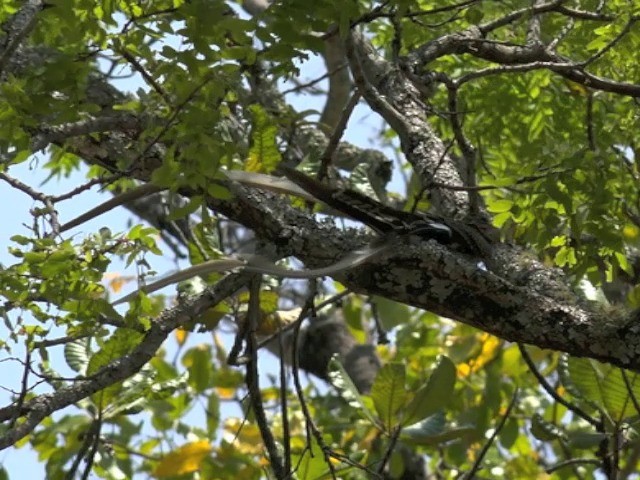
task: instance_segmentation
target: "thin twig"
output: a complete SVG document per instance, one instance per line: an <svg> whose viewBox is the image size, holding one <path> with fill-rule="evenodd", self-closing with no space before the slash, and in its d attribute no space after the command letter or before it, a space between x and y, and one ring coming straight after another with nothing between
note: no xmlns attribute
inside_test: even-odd
<svg viewBox="0 0 640 480"><path fill-rule="evenodd" d="M60 227L60 232L67 231L119 206L155 193L165 190L165 188L148 183L139 186L116 196L66 223Z"/></svg>
<svg viewBox="0 0 640 480"><path fill-rule="evenodd" d="M305 400L303 389L300 381L298 352L300 327L303 321L309 313L315 319L317 315L314 304L314 300L316 293L316 282L311 279L308 297L294 325L292 344L292 372L295 390L306 422L307 444L311 455L312 450L310 444L311 441L310 436L312 434L322 451L327 465L333 479L338 479L334 466L330 459L331 454L331 450L325 443L321 433L315 424Z"/></svg>
<svg viewBox="0 0 640 480"><path fill-rule="evenodd" d="M593 112L593 93L589 90L587 94L586 113L587 137L589 148L592 152L596 150L596 146L594 129Z"/></svg>
<svg viewBox="0 0 640 480"><path fill-rule="evenodd" d="M583 465L593 465L600 466L600 461L596 459L577 458L573 458L568 460L560 462L551 467L545 469L545 472L549 474L554 472L560 469L568 466Z"/></svg>
<svg viewBox="0 0 640 480"><path fill-rule="evenodd" d="M329 166L332 162L337 148L346 128L347 123L355 107L358 103L360 99L360 92L354 92L342 112L339 120L333 131L325 149L321 157L321 162L318 172L317 179L320 181L327 176Z"/></svg>
<svg viewBox="0 0 640 480"><path fill-rule="evenodd" d="M112 183L122 177L121 173L110 175L104 178L98 178L92 179L86 183L75 188L63 194L51 197L51 200L56 203L70 199L75 196L85 191L90 189L96 185L100 185L104 186Z"/></svg>
<svg viewBox="0 0 640 480"><path fill-rule="evenodd" d="M472 467L464 476L465 479L474 479L489 449L506 423L506 422L510 415L512 410L517 402L519 389L516 387L512 398L506 410L499 423L494 430L490 437L485 443Z"/></svg>
<svg viewBox="0 0 640 480"><path fill-rule="evenodd" d="M269 426L265 411L259 384L258 361L258 345L256 337L257 326L260 318L260 297L261 275L254 275L250 282L250 294L246 321L248 325L245 354L248 359L246 367L246 382L249 393L249 398L257 424L271 463L271 468L277 479L282 480L288 478L288 473L285 469L272 432Z"/></svg>
<svg viewBox="0 0 640 480"><path fill-rule="evenodd" d="M28 378L31 367L31 349L27 344L24 365L24 369L22 377L21 388L17 401L15 403L15 414L11 418L7 426L8 431L13 428L22 410L23 405L27 394L29 390L28 385Z"/></svg>
<svg viewBox="0 0 640 480"><path fill-rule="evenodd" d="M551 385L547 381L538 370L532 359L523 344L518 343L518 347L523 359L530 369L532 373L536 378L543 389L556 401L589 423L596 428L601 428L602 423L591 416L579 407L562 398Z"/></svg>
<svg viewBox="0 0 640 480"><path fill-rule="evenodd" d="M161 85L157 82L155 80L138 61L138 60L125 49L123 47L119 52L133 67L145 80L163 99L167 104L171 104L171 98Z"/></svg>
<svg viewBox="0 0 640 480"><path fill-rule="evenodd" d="M401 432L402 428L401 426L397 426L391 433L390 440L383 457L377 470L380 475L382 475L389 461L394 450Z"/></svg>
<svg viewBox="0 0 640 480"><path fill-rule="evenodd" d="M620 369L628 393L632 401L632 403L635 409L637 414L640 415L640 403L639 403L627 374L626 370ZM633 377L638 377L635 373ZM634 378L634 383L636 379Z"/></svg>
<svg viewBox="0 0 640 480"><path fill-rule="evenodd" d="M376 330L377 342L380 345L386 345L390 343L387 333L380 319L378 309L376 303L370 299L369 303L371 310L372 317L373 317Z"/></svg>
<svg viewBox="0 0 640 480"><path fill-rule="evenodd" d="M88 480L90 475L92 471L92 467L95 461L96 454L100 444L100 434L103 422L102 421L102 408L98 412L98 416L94 423L96 426L94 431L92 432L93 434L91 445L91 449L86 456L86 463L81 480Z"/></svg>
<svg viewBox="0 0 640 480"><path fill-rule="evenodd" d="M37 201L43 202L43 203L49 199L47 195L34 189L28 185L13 177L4 172L0 172L0 180L3 180L16 189L21 191L26 194L34 200Z"/></svg>
<svg viewBox="0 0 640 480"><path fill-rule="evenodd" d="M285 352L284 340L282 335L278 335L278 343L280 362L279 360L280 390L280 402L283 434L284 458L285 463L284 468L286 472L291 472L291 441L288 406L288 395L286 369Z"/></svg>

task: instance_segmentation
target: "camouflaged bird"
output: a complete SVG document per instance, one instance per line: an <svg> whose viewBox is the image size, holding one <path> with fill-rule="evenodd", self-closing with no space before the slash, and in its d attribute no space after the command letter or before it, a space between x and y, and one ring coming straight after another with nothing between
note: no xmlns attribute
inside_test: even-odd
<svg viewBox="0 0 640 480"><path fill-rule="evenodd" d="M390 207L354 190L331 186L320 182L295 169L281 165L279 169L287 178L315 198L335 210L368 226L381 235L392 233L403 235L413 235L426 239L432 239L463 253L483 258L489 257L492 242L490 226L472 222L465 222L421 212L406 212Z"/></svg>

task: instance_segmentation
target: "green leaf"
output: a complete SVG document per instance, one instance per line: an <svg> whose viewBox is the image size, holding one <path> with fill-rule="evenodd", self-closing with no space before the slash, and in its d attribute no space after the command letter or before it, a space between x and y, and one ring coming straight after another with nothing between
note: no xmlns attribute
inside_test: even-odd
<svg viewBox="0 0 640 480"><path fill-rule="evenodd" d="M631 391L627 386L621 369L610 365L601 363L591 359L563 356L566 372L562 378L566 388L573 394L604 411L614 422L618 423L627 418L637 414L633 405L632 395L640 399L640 380L637 374L629 371L625 372Z"/></svg>
<svg viewBox="0 0 640 480"><path fill-rule="evenodd" d="M426 446L431 445L439 445L445 442L466 436L470 436L476 433L476 427L470 426L463 426L445 429L445 416L443 412L438 412L426 419L414 425L404 428L401 433L400 438L413 444Z"/></svg>
<svg viewBox="0 0 640 480"><path fill-rule="evenodd" d="M292 463L297 466L296 471L296 478L303 480L314 480L326 478L330 471L324 453L318 444L316 439L312 436L309 440L308 447L303 450L301 455L292 454Z"/></svg>
<svg viewBox="0 0 640 480"><path fill-rule="evenodd" d="M554 424L543 419L540 414L537 413L532 416L531 422L530 433L537 439L543 441L547 441L566 438L566 435L563 430Z"/></svg>
<svg viewBox="0 0 640 480"><path fill-rule="evenodd" d="M207 193L213 197L222 200L228 200L234 197L232 193L231 193L229 189L222 185L215 183L213 183L207 186Z"/></svg>
<svg viewBox="0 0 640 480"><path fill-rule="evenodd" d="M197 392L203 392L208 388L212 386L213 376L213 365L211 347L204 345L200 345L188 350L185 354L182 360L183 365L187 368L189 375L188 383Z"/></svg>
<svg viewBox="0 0 640 480"><path fill-rule="evenodd" d="M203 201L203 197L197 196L191 198L186 204L180 207L172 209L167 219L172 221L178 219L186 218L191 214L195 212L198 208L202 206Z"/></svg>
<svg viewBox="0 0 640 480"><path fill-rule="evenodd" d="M395 426L399 423L397 416L398 411L405 405L407 396L406 383L406 369L403 363L388 363L381 368L377 374L371 390L371 395L377 412L387 432L391 432Z"/></svg>
<svg viewBox="0 0 640 480"><path fill-rule="evenodd" d="M386 330L390 330L408 321L410 317L410 310L407 305L384 298L384 297L375 296L371 299L377 309L377 314L383 326Z"/></svg>
<svg viewBox="0 0 640 480"><path fill-rule="evenodd" d="M506 199L502 199L494 201L488 203L487 208L491 213L502 213L510 211L513 206L513 201Z"/></svg>
<svg viewBox="0 0 640 480"><path fill-rule="evenodd" d="M588 431L574 431L568 433L567 436L568 444L570 448L583 449L587 449L591 450L597 448L603 440L607 438L607 434L598 432Z"/></svg>
<svg viewBox="0 0 640 480"><path fill-rule="evenodd" d="M84 374L88 366L89 361L89 357L91 353L90 346L90 340L87 338L81 338L68 343L64 347L64 353L65 359L70 368L79 373Z"/></svg>
<svg viewBox="0 0 640 480"><path fill-rule="evenodd" d="M356 409L356 411L370 421L372 425L379 425L378 421L371 411L358 391L356 387L341 363L338 361L337 356L333 356L329 363L328 370L329 379L332 385L340 391L342 398L346 400L350 406Z"/></svg>
<svg viewBox="0 0 640 480"><path fill-rule="evenodd" d="M125 355L129 353L142 341L143 337L141 333L124 328L118 328L105 342L102 346L90 359L87 368L87 376L93 375L113 361L120 359ZM121 390L122 382L118 382L92 395L92 399L97 406L103 408L111 403L117 396Z"/></svg>
<svg viewBox="0 0 640 480"><path fill-rule="evenodd" d="M269 173L273 171L280 161L281 157L280 153L277 147L276 138L278 131L276 125L268 123L270 120L265 110L258 105L252 105L250 109L253 119L253 128L251 138L252 145L249 151L249 155L245 167L246 171L254 172Z"/></svg>
<svg viewBox="0 0 640 480"><path fill-rule="evenodd" d="M430 416L447 404L454 390L456 375L456 368L452 361L446 356L440 356L437 364L427 383L416 392L405 410L405 414L402 425L410 425L420 421Z"/></svg>
<svg viewBox="0 0 640 480"><path fill-rule="evenodd" d="M501 444L504 448L509 449L514 445L518 438L519 434L519 429L518 420L514 418L509 418L505 423L504 427L500 430L499 435L499 439Z"/></svg>

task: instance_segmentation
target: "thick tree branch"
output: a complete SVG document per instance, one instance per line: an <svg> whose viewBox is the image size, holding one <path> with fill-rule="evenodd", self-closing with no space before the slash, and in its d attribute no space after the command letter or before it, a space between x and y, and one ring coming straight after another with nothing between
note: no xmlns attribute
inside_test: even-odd
<svg viewBox="0 0 640 480"><path fill-rule="evenodd" d="M40 0L27 0L22 6L9 20L2 25L2 29L5 33L4 37L0 37L0 78L2 78L6 67L12 56L18 49L23 41L29 34L35 25L37 20L37 15L44 7L44 2Z"/></svg>
<svg viewBox="0 0 640 480"><path fill-rule="evenodd" d="M592 88L608 92L635 97L640 97L640 85L600 77L596 75L585 71L583 61L572 61L539 44L523 46L507 44L486 39L482 27L474 26L463 31L442 36L427 43L407 56L407 63L415 71L422 71L429 64L438 58L448 55L457 54L468 54L478 58L503 65L512 65L535 64L543 66L565 78ZM636 20L632 18L631 23Z"/></svg>
<svg viewBox="0 0 640 480"><path fill-rule="evenodd" d="M450 157L446 152L446 145L435 133L430 124L425 120L426 106L420 99L420 94L407 79L402 72L376 54L373 48L360 32L354 31L347 41L347 53L356 84L372 109L381 115L397 133L400 139L403 152L425 185L434 183L456 187L463 186L461 177ZM432 192L432 200L436 209L441 213L453 217L465 217L468 213L469 203L467 191L442 188L434 188Z"/></svg>

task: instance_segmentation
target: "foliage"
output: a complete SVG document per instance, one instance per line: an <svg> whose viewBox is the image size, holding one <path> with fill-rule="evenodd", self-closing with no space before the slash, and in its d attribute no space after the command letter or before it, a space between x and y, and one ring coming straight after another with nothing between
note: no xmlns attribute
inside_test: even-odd
<svg viewBox="0 0 640 480"><path fill-rule="evenodd" d="M353 145L338 150L341 126L328 126L336 141L328 146L311 108L315 85L299 81L300 72L325 53L327 39L347 40L360 27L385 62L433 87L431 93L413 88L405 97L421 96L420 122L426 117L450 158L468 160L464 141L474 145L477 160L469 192L478 192L504 245L520 245L550 271L561 267L576 298L548 314L582 308L603 320L602 334L611 342L626 339L611 333L617 319L640 305L637 271L640 234L638 85L626 83L640 78L639 6L625 0L557 2L446 2L425 0L280 2L250 16L237 3L218 0L52 0L45 3L11 1L2 2L0 48L0 181L28 196L35 206L21 221L28 227L12 235L0 271L3 361L19 363L24 381L2 398L0 445L32 450L50 478L284 478L277 465L303 479L409 478L417 461L440 479L477 475L493 478L630 478L637 469L640 389L636 372L596 360L610 358L585 349L585 359L511 342L513 331L500 338L484 318L475 322L487 331L445 318L444 312L468 321L463 305L432 305L440 315L413 307L420 302L396 303L362 287L355 294L341 277L320 282L291 282L265 275L259 288L237 293L240 275L208 270L179 284L177 297L139 293L127 308L111 305L123 285L154 276L159 255L181 254L194 267L223 259L257 237L258 251L268 257L280 248L307 252L313 266L335 260L335 253L296 237L316 219L302 201L282 196L283 210L306 220L285 229L250 207L272 196L242 196L243 188L226 180L225 170L272 174L292 158L313 170L340 165L360 192L380 192L379 158ZM382 364L364 389L348 366L348 355L326 355L320 346L306 355L326 358L329 371L319 372L290 358L304 336L302 320L338 318L355 345L391 333L392 344L370 347ZM142 183L154 186L151 205L136 207L131 196L118 202L147 220L122 232L73 230L86 221L61 218L57 208L99 185L119 199L137 193ZM433 206L423 172L406 162L412 147L388 118L375 146L387 146L380 155L404 154L399 171L407 175L406 192L380 199L401 210ZM28 163L48 176L44 187L11 177L11 169ZM526 61L486 47L536 46L548 46ZM56 183L85 175L86 182L60 195L48 194ZM448 46L416 72L411 55ZM297 112L282 91L291 85L306 107ZM141 213L162 204L169 212L156 222ZM132 264L139 270L135 278L118 273ZM0 468L0 478L18 478L21 473ZM270 338L283 328L290 344ZM599 294L589 300L580 292L585 285ZM463 40L481 29L483 39ZM251 373L261 367L260 387ZM264 345L280 358L268 357ZM326 144L313 143L318 133Z"/></svg>

